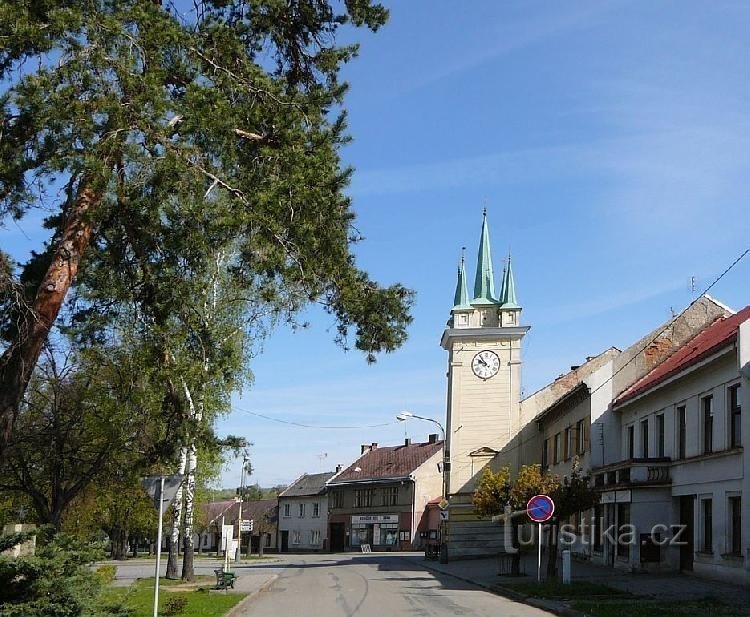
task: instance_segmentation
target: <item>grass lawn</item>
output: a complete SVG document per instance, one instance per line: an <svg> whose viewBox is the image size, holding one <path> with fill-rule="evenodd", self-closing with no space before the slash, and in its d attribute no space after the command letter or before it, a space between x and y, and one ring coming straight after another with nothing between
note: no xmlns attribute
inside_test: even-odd
<svg viewBox="0 0 750 617"><path fill-rule="evenodd" d="M184 584L178 580L160 579L159 606L159 614L165 614L164 610L172 599L185 598L184 610L175 614L185 617L222 617L247 594L219 591L208 591L215 583L215 576L199 576L194 584ZM105 597L107 601L114 602L124 601L124 605L134 610L133 617L151 617L153 612L153 579L140 579L128 588L113 587L108 589Z"/></svg>
<svg viewBox="0 0 750 617"><path fill-rule="evenodd" d="M535 582L525 582L502 584L502 586L527 595L540 598L566 600L580 598L627 596L627 593L602 584L580 581L569 584L563 584L559 582L552 581L543 583Z"/></svg>
<svg viewBox="0 0 750 617"><path fill-rule="evenodd" d="M731 606L714 599L709 599L679 602L662 602L640 599L636 602L618 601L607 602L581 601L573 602L571 606L593 617L652 617L656 615L660 617L747 617L750 613L750 609Z"/></svg>

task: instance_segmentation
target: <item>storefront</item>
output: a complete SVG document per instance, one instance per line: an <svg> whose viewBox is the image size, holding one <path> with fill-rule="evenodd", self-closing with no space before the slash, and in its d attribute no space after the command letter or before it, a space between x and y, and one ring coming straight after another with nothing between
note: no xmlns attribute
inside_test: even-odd
<svg viewBox="0 0 750 617"><path fill-rule="evenodd" d="M353 549L367 543L373 548L379 548L383 550L390 550L398 547L400 535L399 514L375 514L371 515L351 515L351 545ZM404 536L409 537L409 530L405 530Z"/></svg>

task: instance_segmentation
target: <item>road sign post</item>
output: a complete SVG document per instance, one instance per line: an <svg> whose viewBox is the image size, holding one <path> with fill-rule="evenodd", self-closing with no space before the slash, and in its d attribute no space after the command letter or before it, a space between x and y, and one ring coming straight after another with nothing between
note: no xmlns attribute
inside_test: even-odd
<svg viewBox="0 0 750 617"><path fill-rule="evenodd" d="M154 476L142 478L142 484L151 497L158 512L158 517L155 572L154 591L153 617L158 617L159 577L160 571L162 531L163 528L162 521L164 509L169 507L175 498L177 491L183 480L183 476L179 475L171 476Z"/></svg>
<svg viewBox="0 0 750 617"><path fill-rule="evenodd" d="M537 575L538 581L541 581L541 570L542 538L542 524L553 516L555 509L554 501L548 495L536 495L527 502L527 513L530 519L538 524L538 554Z"/></svg>

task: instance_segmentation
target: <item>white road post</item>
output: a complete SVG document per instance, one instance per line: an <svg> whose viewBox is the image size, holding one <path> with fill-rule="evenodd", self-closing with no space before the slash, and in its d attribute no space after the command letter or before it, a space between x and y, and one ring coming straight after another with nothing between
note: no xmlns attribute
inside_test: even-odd
<svg viewBox="0 0 750 617"><path fill-rule="evenodd" d="M571 578L571 552L568 548L562 551L562 580L563 584L570 584Z"/></svg>
<svg viewBox="0 0 750 617"><path fill-rule="evenodd" d="M160 481L160 485L158 497L159 500L158 515L157 548L156 557L155 578L154 587L154 596L153 617L158 617L159 576L160 571L162 532L163 503L164 481L164 477L162 475Z"/></svg>

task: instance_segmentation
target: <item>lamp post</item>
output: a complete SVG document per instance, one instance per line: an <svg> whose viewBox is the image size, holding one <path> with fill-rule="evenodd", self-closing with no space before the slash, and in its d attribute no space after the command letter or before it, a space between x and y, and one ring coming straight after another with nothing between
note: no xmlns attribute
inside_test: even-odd
<svg viewBox="0 0 750 617"><path fill-rule="evenodd" d="M243 456L239 499L238 526L238 545L236 550L235 559L237 562L241 561L241 554L242 526L242 508L244 493L244 486L246 465L248 460L248 456ZM250 552L248 548L248 553ZM250 542L251 544L251 537Z"/></svg>
<svg viewBox="0 0 750 617"><path fill-rule="evenodd" d="M446 442L446 434L443 425L438 421L432 418L425 417L414 414L408 411L403 411L395 417L400 422L404 422L411 418L431 422L439 427L441 432L441 437L443 444L442 448L443 452L442 473L442 485L443 499L447 501L448 495L448 483L450 468L450 457ZM441 519L440 554L440 563L448 563L447 545L445 541L445 524Z"/></svg>

